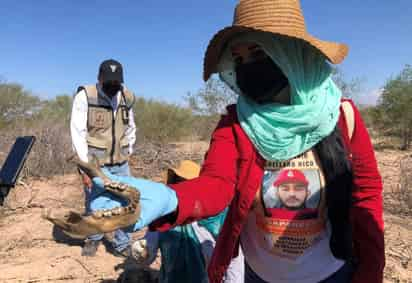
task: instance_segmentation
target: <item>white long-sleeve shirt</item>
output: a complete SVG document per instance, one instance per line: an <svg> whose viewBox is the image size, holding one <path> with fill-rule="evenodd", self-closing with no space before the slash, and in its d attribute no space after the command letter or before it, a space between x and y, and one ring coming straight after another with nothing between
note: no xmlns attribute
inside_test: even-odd
<svg viewBox="0 0 412 283"><path fill-rule="evenodd" d="M86 90L82 90L74 96L71 118L70 127L72 142L73 149L77 154L80 159L85 162L88 162L87 128L87 120L88 108L87 95L85 91ZM129 142L129 149L130 155L133 151L133 147L136 141L136 127L134 119L133 111L131 108L129 111L129 122L128 126L126 130L126 136ZM98 92L108 99L111 103L115 116L117 113L118 105L122 96L120 90L115 96L111 98L104 93L99 85L97 87Z"/></svg>

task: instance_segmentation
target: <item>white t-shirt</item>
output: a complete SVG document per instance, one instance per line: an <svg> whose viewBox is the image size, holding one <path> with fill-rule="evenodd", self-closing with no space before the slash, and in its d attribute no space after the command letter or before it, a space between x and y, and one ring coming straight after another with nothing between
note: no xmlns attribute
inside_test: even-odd
<svg viewBox="0 0 412 283"><path fill-rule="evenodd" d="M258 191L254 204L241 235L241 242L245 258L252 270L262 279L271 283L314 283L324 280L343 266L344 262L335 258L332 254L329 244L331 231L328 223L325 202L324 178L321 166L313 151L309 151L287 162L266 162L264 178L261 187Z"/></svg>

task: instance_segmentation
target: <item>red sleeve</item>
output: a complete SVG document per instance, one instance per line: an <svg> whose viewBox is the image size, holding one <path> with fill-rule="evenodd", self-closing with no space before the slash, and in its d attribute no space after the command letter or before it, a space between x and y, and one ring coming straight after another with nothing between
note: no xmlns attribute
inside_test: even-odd
<svg viewBox="0 0 412 283"><path fill-rule="evenodd" d="M351 215L353 226L353 234L355 253L359 260L358 266L354 276L353 283L359 283L370 282L379 283L383 281L383 271L385 263L384 238L383 208L382 189L382 182L369 135L359 112L351 101L354 111L355 129L350 144L350 150L354 175L354 190L353 195L354 203L351 211Z"/></svg>
<svg viewBox="0 0 412 283"><path fill-rule="evenodd" d="M225 209L229 204L234 196L237 172L237 167L238 153L233 132L233 126L234 120L233 115L224 115L220 121L216 129L212 135L211 143L199 177L195 179L176 184L170 187L176 191L178 202L177 219L172 223L161 219L152 224L150 228L162 231L169 230L172 226L186 224L201 219L216 215Z"/></svg>

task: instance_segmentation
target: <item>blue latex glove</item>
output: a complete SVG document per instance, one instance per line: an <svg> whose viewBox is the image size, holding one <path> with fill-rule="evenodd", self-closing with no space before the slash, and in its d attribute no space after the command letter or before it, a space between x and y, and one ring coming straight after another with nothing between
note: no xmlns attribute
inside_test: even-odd
<svg viewBox="0 0 412 283"><path fill-rule="evenodd" d="M124 183L137 189L140 193L140 200L141 210L140 217L135 225L126 229L135 231L140 230L159 218L173 212L177 209L178 200L175 191L163 184L129 176L118 176L110 174L107 170L102 170L112 181ZM108 200L106 196L103 195L96 198L96 202L100 204L99 209L110 209L120 205L118 199ZM101 178L93 178L93 185L99 188L103 188L103 182Z"/></svg>

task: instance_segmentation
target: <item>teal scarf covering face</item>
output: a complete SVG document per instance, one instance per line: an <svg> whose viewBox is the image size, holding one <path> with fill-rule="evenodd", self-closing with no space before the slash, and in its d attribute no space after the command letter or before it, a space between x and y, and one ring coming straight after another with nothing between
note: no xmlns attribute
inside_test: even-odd
<svg viewBox="0 0 412 283"><path fill-rule="evenodd" d="M307 43L301 40L283 36L277 36L267 33L246 33L232 40L223 53L218 67L220 78L239 94L241 93L236 83L236 77L233 59L231 53L230 47L240 43L248 42L258 44L280 68L289 80L291 100L291 105L285 105L274 103L260 105L243 95L239 95L237 106L237 114L241 126L259 152L266 160L275 161L281 161L288 160L305 152L314 146L333 131L338 121L341 96L341 92L331 78L331 68L322 54L316 49Z"/></svg>

